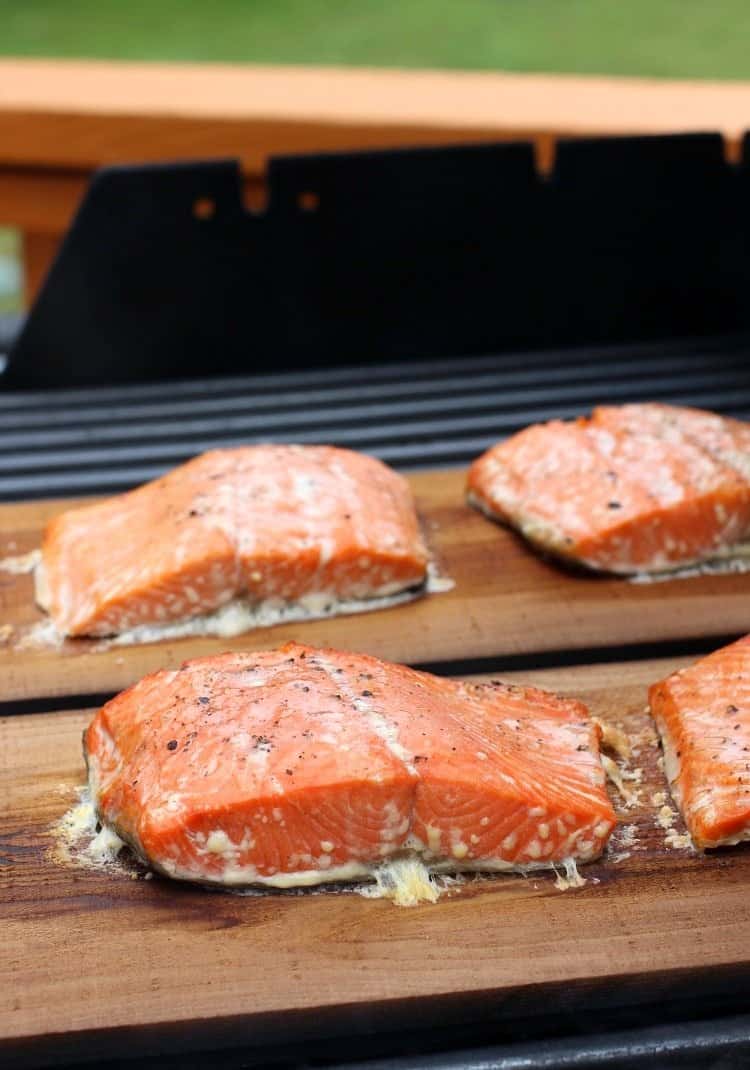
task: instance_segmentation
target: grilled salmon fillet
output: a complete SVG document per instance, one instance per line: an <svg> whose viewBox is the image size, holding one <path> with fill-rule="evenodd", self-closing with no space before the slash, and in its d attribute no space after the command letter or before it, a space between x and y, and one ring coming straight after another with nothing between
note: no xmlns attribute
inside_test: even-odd
<svg viewBox="0 0 750 1070"><path fill-rule="evenodd" d="M364 656L289 644L276 651L225 654L188 661L179 671L158 671L104 705L83 737L92 793L101 820L125 839L148 864L169 877L225 885L300 885L363 877L384 861L407 853L436 867L457 870L549 867L568 859L587 861L599 855L616 822L600 763L598 731L583 704L532 688L496 684L480 686L443 679Z"/></svg>
<svg viewBox="0 0 750 1070"><path fill-rule="evenodd" d="M48 525L43 542L38 600L50 613L59 632L71 636L116 634L140 625L162 624L213 611L241 594L258 603L270 598L286 602L317 598L362 599L388 595L425 582L427 559L409 486L402 477L372 457L333 447L280 445L217 450L203 454L157 480L128 493L59 515Z"/></svg>
<svg viewBox="0 0 750 1070"><path fill-rule="evenodd" d="M591 416L571 422L554 421L530 427L487 451L471 465L468 480L468 499L491 517L509 523L540 550L596 570L614 573L659 572L731 554L732 548L750 535L750 425L699 410L647 403L596 408Z"/></svg>
<svg viewBox="0 0 750 1070"><path fill-rule="evenodd" d="M674 799L679 807L694 843L699 849L739 843L750 838L750 635L651 686L649 693L649 704L663 742L665 766Z"/></svg>

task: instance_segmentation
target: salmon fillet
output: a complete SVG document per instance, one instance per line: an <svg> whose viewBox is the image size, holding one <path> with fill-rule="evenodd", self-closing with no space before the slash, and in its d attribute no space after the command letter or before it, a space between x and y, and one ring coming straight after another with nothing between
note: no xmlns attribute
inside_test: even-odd
<svg viewBox="0 0 750 1070"><path fill-rule="evenodd" d="M651 686L649 693L649 703L663 743L665 766L674 799L679 807L695 845L700 848L718 847L750 839L750 635Z"/></svg>
<svg viewBox="0 0 750 1070"><path fill-rule="evenodd" d="M699 410L647 403L595 409L591 417L569 422L556 421L532 426L485 452L471 467L468 478L468 499L491 517L509 523L540 550L596 570L622 574L663 571L727 555L750 534L750 425Z"/></svg>
<svg viewBox="0 0 750 1070"><path fill-rule="evenodd" d="M566 859L585 862L599 855L616 822L600 763L598 731L583 704L529 687L461 684L365 656L289 644L276 651L225 654L188 661L177 671L154 673L104 705L83 737L92 793L101 820L125 839L148 864L169 877L217 884L291 886L362 877L387 860L407 853L443 870L549 867Z"/></svg>
<svg viewBox="0 0 750 1070"><path fill-rule="evenodd" d="M409 486L403 478L377 460L355 452L323 446L304 447L280 445L221 450L205 453L157 480L128 493L60 515L49 524L44 537L38 599L50 613L59 632L71 636L116 634L141 625L162 624L213 611L241 594L258 603L271 598L286 602L326 598L363 599L389 595L425 582L427 559Z"/></svg>

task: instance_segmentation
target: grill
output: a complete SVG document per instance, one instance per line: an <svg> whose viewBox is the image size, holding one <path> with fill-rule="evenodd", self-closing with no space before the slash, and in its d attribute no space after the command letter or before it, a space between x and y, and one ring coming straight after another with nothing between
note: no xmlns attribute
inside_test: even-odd
<svg viewBox="0 0 750 1070"><path fill-rule="evenodd" d="M26 323L0 332L8 366L0 379L0 499L119 491L154 477L203 449L260 441L330 442L367 451L402 469L466 463L492 443L534 421L579 415L598 402L654 399L701 406L742 417L750 416L749 342L750 141L737 164L727 163L717 134L561 142L552 173L539 175L530 144L499 144L284 158L271 161L265 210L245 211L237 165L229 160L106 169L96 175Z"/></svg>
<svg viewBox="0 0 750 1070"><path fill-rule="evenodd" d="M577 349L344 367L264 375L0 393L0 500L120 491L155 477L194 454L213 447L272 441L328 442L370 452L400 469L466 464L489 445L535 421L579 416L598 403L652 399L705 407L750 420L750 376L747 370L750 336L588 349Z"/></svg>
<svg viewBox="0 0 750 1070"><path fill-rule="evenodd" d="M599 403L653 400L703 407L750 421L747 212L748 149L736 168L725 163L719 137L704 135L563 145L553 175L536 175L530 146L493 146L277 161L271 167L268 212L258 217L240 213L237 168L228 164L122 169L98 177L26 324L0 322L0 500L117 492L151 479L205 449L258 442L327 442L369 452L401 470L464 465L493 443L533 422L581 415ZM747 1053L750 1035L747 1018L686 1023L696 1010L688 1001L668 1015L600 1023L604 1034L576 1037L576 1022L550 1019L548 1036L512 1030L529 1041L512 1050L487 1047L505 1038L496 1023L478 1031L373 1039L371 1056L382 1066L422 1065L426 1067L642 1065L643 1059L697 1066ZM347 1065L362 1047L345 1038L323 1051L265 1051L268 1066ZM210 197L217 209L211 222L190 217L194 199ZM735 1002L704 1008L706 1016L744 1012L746 1002L738 990ZM392 269L399 248L420 278ZM313 219L297 202L312 192L321 204ZM478 260L476 250L490 229L495 248ZM245 1065L249 1055L223 1056L224 1065Z"/></svg>

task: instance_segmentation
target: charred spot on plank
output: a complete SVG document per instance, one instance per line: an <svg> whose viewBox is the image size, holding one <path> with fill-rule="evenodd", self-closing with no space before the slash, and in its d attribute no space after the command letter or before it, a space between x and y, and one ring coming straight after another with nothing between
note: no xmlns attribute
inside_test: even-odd
<svg viewBox="0 0 750 1070"><path fill-rule="evenodd" d="M362 697L372 697L372 692L369 690L364 690L360 693Z"/></svg>
<svg viewBox="0 0 750 1070"><path fill-rule="evenodd" d="M173 751L177 749L178 745L178 741L175 739L173 739L168 742L166 746L169 751Z"/></svg>
<svg viewBox="0 0 750 1070"><path fill-rule="evenodd" d="M616 500L610 500L607 504L607 508L612 510L616 510L622 507L620 502Z"/></svg>
<svg viewBox="0 0 750 1070"><path fill-rule="evenodd" d="M204 705L209 704L210 700L209 696L199 696L198 701L199 703Z"/></svg>

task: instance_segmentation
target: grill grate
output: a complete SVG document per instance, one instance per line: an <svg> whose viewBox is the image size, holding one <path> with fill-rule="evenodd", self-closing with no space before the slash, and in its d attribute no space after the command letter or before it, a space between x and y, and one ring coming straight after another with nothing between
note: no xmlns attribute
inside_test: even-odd
<svg viewBox="0 0 750 1070"><path fill-rule="evenodd" d="M600 403L652 399L699 406L750 420L750 338L745 336L602 348L555 351L345 367L279 374L68 389L0 392L0 500L120 491L152 478L206 448L272 441L327 442L368 451L400 469L465 464L490 444L530 423L555 417L572 418Z"/></svg>

